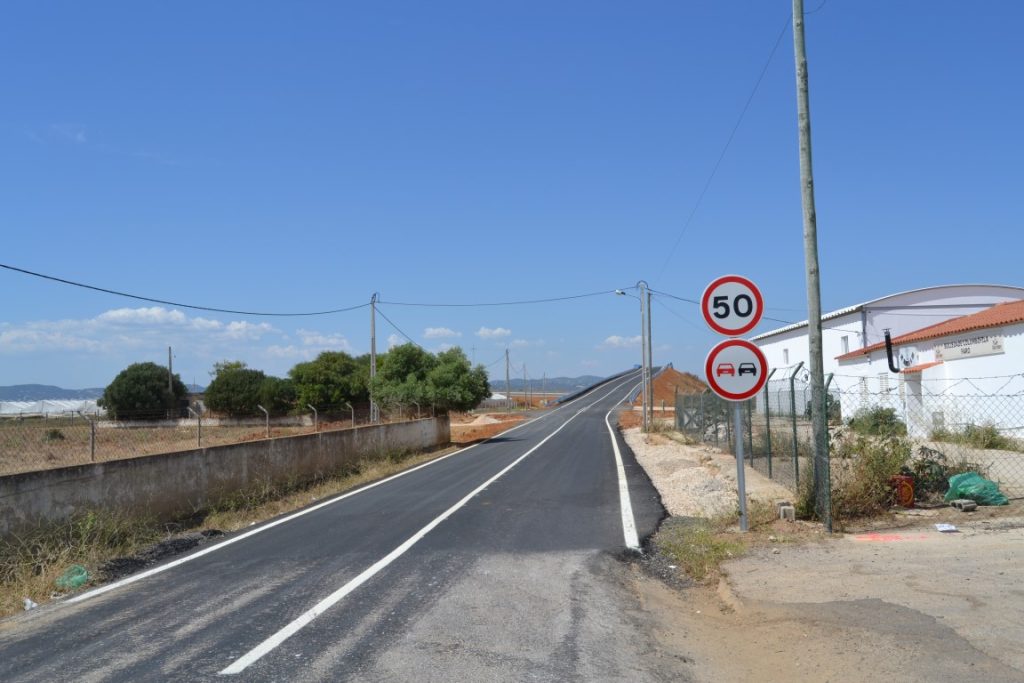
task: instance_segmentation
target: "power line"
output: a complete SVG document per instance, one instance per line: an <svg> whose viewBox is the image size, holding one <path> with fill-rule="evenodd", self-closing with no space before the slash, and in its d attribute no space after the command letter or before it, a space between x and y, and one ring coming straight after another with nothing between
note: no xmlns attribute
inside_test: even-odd
<svg viewBox="0 0 1024 683"><path fill-rule="evenodd" d="M423 347L415 341L395 324L390 318L388 318L379 307L376 310L384 319L386 321L402 336L410 342L421 349L423 349Z"/></svg>
<svg viewBox="0 0 1024 683"><path fill-rule="evenodd" d="M788 16L774 44L770 53L763 66L755 84L742 109L739 116L728 137L726 142L705 183L675 242L669 252L661 269L656 277L660 279L672 258L678 246L691 223L704 197L711 185L732 142L752 102L782 40L790 24L790 17Z"/></svg>
<svg viewBox="0 0 1024 683"><path fill-rule="evenodd" d="M312 312L263 312L236 310L182 303L133 294L82 283L31 271L6 264L0 264L1 268L51 281L122 297L188 309L239 315L277 317L291 317L320 316L351 311L367 307L368 303L337 309Z"/></svg>
<svg viewBox="0 0 1024 683"><path fill-rule="evenodd" d="M588 293L540 299L492 302L464 303L435 303L413 302L380 301L380 303L389 305L413 307L480 307L525 305L556 302L613 294L618 290L612 289ZM631 289L636 287L632 286L620 289Z"/></svg>

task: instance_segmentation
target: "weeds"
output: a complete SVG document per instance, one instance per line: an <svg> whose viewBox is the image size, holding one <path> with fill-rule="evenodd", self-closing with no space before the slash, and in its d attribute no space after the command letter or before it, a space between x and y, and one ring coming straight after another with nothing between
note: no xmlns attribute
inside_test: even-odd
<svg viewBox="0 0 1024 683"><path fill-rule="evenodd" d="M862 435L875 436L905 436L907 432L906 424L898 418L894 408L876 407L860 411L849 420L848 424L852 430Z"/></svg>
<svg viewBox="0 0 1024 683"><path fill-rule="evenodd" d="M61 523L41 526L20 535L0 539L0 618L22 610L22 598L27 597L41 604L54 596L56 578L72 564L84 565L93 575L109 560L133 556L168 535L168 530L183 531L236 530L260 521L301 508L313 502L388 476L451 452L453 448L425 453L392 452L376 458L366 458L311 481L290 480L279 484L264 481L222 499L209 509L197 511L193 516L176 524L160 525L154 519L116 514L105 511L90 511Z"/></svg>
<svg viewBox="0 0 1024 683"><path fill-rule="evenodd" d="M744 543L733 535L723 533L725 525L721 519L710 520L700 519L680 519L678 523L664 525L657 534L654 541L659 551L694 580L702 581L717 576L721 563L742 553L745 548ZM735 519L730 516L727 520L731 522Z"/></svg>
<svg viewBox="0 0 1024 683"><path fill-rule="evenodd" d="M54 594L56 578L71 565L78 564L95 568L107 559L130 554L159 539L165 531L151 519L126 516L104 511L89 511L61 523L41 526L27 533L0 539L0 616L11 614L22 609L22 598L27 597L42 604Z"/></svg>
<svg viewBox="0 0 1024 683"><path fill-rule="evenodd" d="M962 431L958 432L942 429L934 430L930 436L931 440L965 445L973 448L1017 451L1024 450L1024 444L1019 440L1003 435L993 423L986 423L981 425L967 424Z"/></svg>

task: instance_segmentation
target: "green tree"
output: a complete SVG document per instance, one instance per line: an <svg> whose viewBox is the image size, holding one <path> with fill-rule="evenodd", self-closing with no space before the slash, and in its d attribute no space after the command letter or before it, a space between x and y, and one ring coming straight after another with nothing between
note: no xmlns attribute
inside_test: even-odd
<svg viewBox="0 0 1024 683"><path fill-rule="evenodd" d="M293 382L289 379L267 376L263 381L259 389L260 403L273 415L286 414L294 408L296 403L296 390Z"/></svg>
<svg viewBox="0 0 1024 683"><path fill-rule="evenodd" d="M266 375L261 371L249 368L242 361L231 362L225 361L214 365L214 376L205 393L204 400L205 404L210 410L233 416L250 416L261 414L257 407L262 400L261 391Z"/></svg>
<svg viewBox="0 0 1024 683"><path fill-rule="evenodd" d="M455 347L437 354L435 366L428 372L427 378L431 403L441 411L454 410L464 411L473 409L491 394L487 372L483 365L477 365L474 369L461 348Z"/></svg>
<svg viewBox="0 0 1024 683"><path fill-rule="evenodd" d="M297 364L288 373L294 385L297 404L304 409L307 404L320 409L341 406L346 402L359 403L365 402L368 398L369 366L369 355L354 358L346 353L338 351L324 351L314 360Z"/></svg>
<svg viewBox="0 0 1024 683"><path fill-rule="evenodd" d="M169 410L174 417L181 400L187 396L187 389L177 374L173 375L170 392L168 388L168 368L150 362L132 364L120 372L106 388L98 404L106 410L113 419L144 418L163 418L168 416Z"/></svg>
<svg viewBox="0 0 1024 683"><path fill-rule="evenodd" d="M415 402L422 406L429 405L431 401L431 393L428 375L435 366L437 361L433 355L414 344L408 343L393 348L379 358L377 375L371 383L374 399L379 405L391 407L399 405L411 405Z"/></svg>

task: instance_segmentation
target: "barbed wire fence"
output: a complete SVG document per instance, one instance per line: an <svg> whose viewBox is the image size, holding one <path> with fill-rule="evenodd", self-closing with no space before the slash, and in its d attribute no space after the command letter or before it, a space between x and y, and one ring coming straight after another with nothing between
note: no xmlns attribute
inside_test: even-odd
<svg viewBox="0 0 1024 683"><path fill-rule="evenodd" d="M943 519L962 516L946 500L951 477L972 471L993 482L1014 511L1024 502L1024 374L962 379L923 379L920 373L878 373L874 376L826 375L829 430L830 476L834 514L852 513L852 495L892 496L888 503L919 514ZM742 438L751 467L789 488L798 497L809 490L814 466L809 377L801 365L777 370L757 397L742 403L742 429L736 434L732 424L732 404L710 393L678 395L676 403L676 428L694 438L735 453L735 439ZM866 473L871 473L873 485L886 489L864 492ZM908 485L914 496L905 498Z"/></svg>

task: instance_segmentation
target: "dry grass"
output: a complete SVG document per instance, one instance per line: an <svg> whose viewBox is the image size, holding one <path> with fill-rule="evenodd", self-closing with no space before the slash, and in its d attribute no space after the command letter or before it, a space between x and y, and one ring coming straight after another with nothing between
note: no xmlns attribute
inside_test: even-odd
<svg viewBox="0 0 1024 683"><path fill-rule="evenodd" d="M748 506L749 533L737 533L738 512L709 519L673 518L666 521L655 535L653 543L657 551L666 557L689 577L698 582L709 582L719 577L721 564L730 559L741 556L750 546L762 544L768 537L767 532L774 531L777 515L774 506L768 503L752 501Z"/></svg>
<svg viewBox="0 0 1024 683"><path fill-rule="evenodd" d="M417 453L390 453L377 458L363 459L333 476L310 483L288 482L276 485L261 484L237 493L214 508L181 524L160 525L155 520L122 516L107 512L88 512L66 522L40 527L28 533L0 540L0 618L23 610L23 598L28 597L41 605L57 595L56 579L73 564L80 564L87 568L94 581L101 567L110 560L134 555L155 543L178 533L209 530L234 531L300 508L454 452L457 448L449 447L441 450Z"/></svg>

